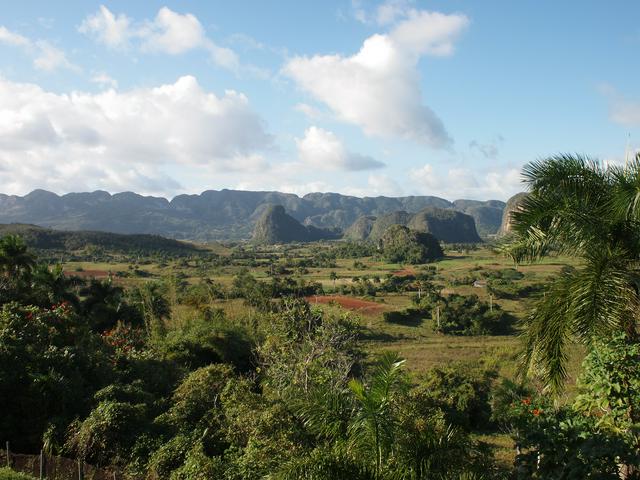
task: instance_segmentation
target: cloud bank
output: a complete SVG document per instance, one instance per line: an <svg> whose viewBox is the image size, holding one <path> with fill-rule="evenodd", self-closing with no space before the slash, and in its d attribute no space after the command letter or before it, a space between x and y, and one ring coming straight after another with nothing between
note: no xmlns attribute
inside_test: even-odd
<svg viewBox="0 0 640 480"><path fill-rule="evenodd" d="M272 138L267 132L263 121L252 109L246 96L230 89L219 96L203 89L194 77L184 76L172 84L121 92L112 89L97 94L78 92L59 94L49 92L34 84L16 83L0 78L0 177L6 194L24 192L34 185L59 191L84 190L98 188L109 190L136 190L146 193L164 193L178 189L179 185L168 172L195 165L203 177L222 171L259 171L267 166L262 154L272 147Z"/></svg>

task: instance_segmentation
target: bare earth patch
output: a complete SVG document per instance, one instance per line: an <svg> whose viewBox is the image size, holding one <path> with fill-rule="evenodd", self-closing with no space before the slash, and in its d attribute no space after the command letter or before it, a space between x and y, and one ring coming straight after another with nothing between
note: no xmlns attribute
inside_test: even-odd
<svg viewBox="0 0 640 480"><path fill-rule="evenodd" d="M375 314L384 310L384 305L375 302L367 301L346 296L333 296L335 295L327 296L320 295L316 296L310 296L306 298L311 305L316 303L323 304L335 303L346 309L357 311L366 314Z"/></svg>

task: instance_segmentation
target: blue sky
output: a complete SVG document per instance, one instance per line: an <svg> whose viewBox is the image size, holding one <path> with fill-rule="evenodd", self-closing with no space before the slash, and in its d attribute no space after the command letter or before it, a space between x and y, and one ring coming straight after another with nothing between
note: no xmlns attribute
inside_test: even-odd
<svg viewBox="0 0 640 480"><path fill-rule="evenodd" d="M246 1L226 2L2 2L0 9L0 178L4 193L23 194L40 187L61 193L99 189L167 196L225 188L286 191L301 194L313 191L331 191L356 195L436 195L448 198L505 199L521 189L519 171L526 162L559 152L579 152L613 162L623 162L627 143L631 152L640 146L640 24L640 3L633 1L384 1L264 2Z"/></svg>

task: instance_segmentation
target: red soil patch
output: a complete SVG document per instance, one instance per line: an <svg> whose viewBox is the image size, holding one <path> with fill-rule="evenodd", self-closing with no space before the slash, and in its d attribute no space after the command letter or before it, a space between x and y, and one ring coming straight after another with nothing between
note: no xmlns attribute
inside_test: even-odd
<svg viewBox="0 0 640 480"><path fill-rule="evenodd" d="M80 271L64 271L65 276L75 276L83 278L103 278L108 276L109 272L102 270L84 270Z"/></svg>
<svg viewBox="0 0 640 480"><path fill-rule="evenodd" d="M402 270L400 270L393 272L394 277L395 276L402 277L411 276L415 276L416 274L415 270L414 270L410 268L405 268Z"/></svg>
<svg viewBox="0 0 640 480"><path fill-rule="evenodd" d="M384 305L374 302L362 300L346 296L325 296L319 295L317 296L310 296L306 298L308 302L312 304L316 303L327 304L333 302L340 305L342 307L347 309L361 312L367 314L374 314L384 310Z"/></svg>

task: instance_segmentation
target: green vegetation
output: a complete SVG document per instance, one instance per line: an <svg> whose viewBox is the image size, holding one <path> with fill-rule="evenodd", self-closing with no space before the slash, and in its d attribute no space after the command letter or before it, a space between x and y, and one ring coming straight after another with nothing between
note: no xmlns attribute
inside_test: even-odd
<svg viewBox="0 0 640 480"><path fill-rule="evenodd" d="M52 454L76 458L99 467L117 467L127 478L199 479L503 479L638 478L638 424L634 411L640 400L640 351L629 320L618 323L617 299L599 306L593 323L612 315L582 347L569 336L560 344L567 389L562 398L549 396L547 363L532 364L529 379L522 376L520 333L525 333L530 350L544 354L550 334L532 335L541 324L546 332L578 319L559 309L554 324L536 321L560 279L575 278L564 305L581 305L583 314L593 307L580 297L592 257L569 258L558 236L544 248L551 255L534 264L513 263L484 246L444 245L429 237L425 251L416 246L421 235L395 225L386 248L354 242L272 245L210 245L188 255L141 255L105 250L96 258L82 247L68 252L60 266L45 251L29 249L19 237L5 236L0 242L0 439L10 441L14 451L37 454L43 446ZM514 254L535 243L517 236L508 251ZM630 257L616 256L616 264L633 279ZM568 195L556 216L573 209L579 195ZM616 239L617 225L602 240ZM513 217L525 220L526 208Z"/></svg>
<svg viewBox="0 0 640 480"><path fill-rule="evenodd" d="M88 231L63 231L48 229L32 225L9 224L11 225L0 225L0 236L19 235L31 248L39 250L51 250L61 252L80 249L90 249L94 255L99 254L101 250L107 250L113 252L145 256L157 255L180 256L196 255L200 250L191 244L169 239L156 235L125 235L106 232Z"/></svg>
<svg viewBox="0 0 640 480"><path fill-rule="evenodd" d="M0 480L35 480L35 477L18 472L16 472L6 467L0 469Z"/></svg>
<svg viewBox="0 0 640 480"><path fill-rule="evenodd" d="M431 234L414 231L401 225L392 225L385 231L380 240L380 247L386 260L391 263L423 264L437 259L443 257L443 252L436 238Z"/></svg>

